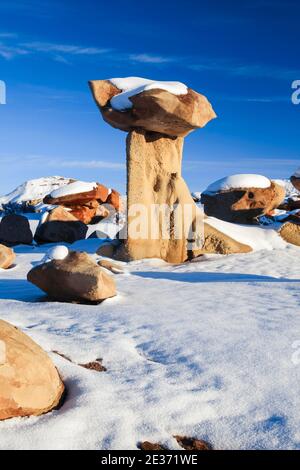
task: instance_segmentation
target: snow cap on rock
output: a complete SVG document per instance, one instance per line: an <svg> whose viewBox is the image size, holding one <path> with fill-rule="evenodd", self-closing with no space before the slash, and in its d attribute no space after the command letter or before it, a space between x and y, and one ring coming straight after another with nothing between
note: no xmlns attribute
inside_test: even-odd
<svg viewBox="0 0 300 470"><path fill-rule="evenodd" d="M266 177L261 175L253 174L236 174L234 175L228 176L218 180L208 186L204 193L213 193L221 191L226 191L231 189L248 188L261 188L263 189L271 187L271 181Z"/></svg>

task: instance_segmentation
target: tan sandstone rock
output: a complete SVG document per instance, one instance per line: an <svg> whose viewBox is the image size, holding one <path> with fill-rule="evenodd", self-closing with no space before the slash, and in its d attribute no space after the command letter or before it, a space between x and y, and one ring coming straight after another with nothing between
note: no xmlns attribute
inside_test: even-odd
<svg viewBox="0 0 300 470"><path fill-rule="evenodd" d="M229 222L247 224L255 222L257 217L265 214L269 214L281 204L285 197L285 189L281 186L270 180L270 186L267 188L257 188L253 187L245 188L236 188L227 190L223 190L212 194L205 192L201 194L201 202L204 206L204 210L206 215L218 218Z"/></svg>
<svg viewBox="0 0 300 470"><path fill-rule="evenodd" d="M75 222L78 220L75 216L71 214L70 210L68 210L65 208L61 206L59 206L50 211L44 223L53 221L70 222Z"/></svg>
<svg viewBox="0 0 300 470"><path fill-rule="evenodd" d="M0 268L5 269L9 268L13 263L16 257L15 253L14 253L13 249L10 248L5 246L5 245L0 244Z"/></svg>
<svg viewBox="0 0 300 470"><path fill-rule="evenodd" d="M300 246L300 224L298 223L286 222L288 223L283 224L279 231L280 236L287 242L297 246Z"/></svg>
<svg viewBox="0 0 300 470"><path fill-rule="evenodd" d="M49 357L34 341L14 326L0 319L0 420L22 416L39 415L47 412L58 406L64 391L64 386L56 369Z"/></svg>
<svg viewBox="0 0 300 470"><path fill-rule="evenodd" d="M70 252L68 256L62 260L54 260L34 267L27 275L28 280L37 286L52 298L64 302L99 302L105 299L116 295L116 289L114 279L103 271L86 252Z"/></svg>

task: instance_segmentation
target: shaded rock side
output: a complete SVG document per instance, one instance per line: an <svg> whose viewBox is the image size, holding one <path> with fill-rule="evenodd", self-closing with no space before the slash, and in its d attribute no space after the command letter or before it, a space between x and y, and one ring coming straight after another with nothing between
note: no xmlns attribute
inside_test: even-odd
<svg viewBox="0 0 300 470"><path fill-rule="evenodd" d="M58 243L62 242L71 243L81 239L85 239L87 233L88 227L82 222L78 220L74 217L74 220L64 221L57 220L53 220L47 221L39 225L37 229L34 237L36 242L41 243Z"/></svg>
<svg viewBox="0 0 300 470"><path fill-rule="evenodd" d="M6 244L10 246L21 244L31 244L33 240L33 236L30 227L29 222L27 218L21 215L13 214L8 214L1 219L0 226L0 242Z"/></svg>

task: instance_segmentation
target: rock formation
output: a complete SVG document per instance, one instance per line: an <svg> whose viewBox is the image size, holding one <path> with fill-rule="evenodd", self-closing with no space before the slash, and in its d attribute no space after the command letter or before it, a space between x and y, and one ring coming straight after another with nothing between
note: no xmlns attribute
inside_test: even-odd
<svg viewBox="0 0 300 470"><path fill-rule="evenodd" d="M265 214L269 214L281 204L285 196L285 189L274 182L269 181L269 186L265 188L255 187L238 187L223 190L223 189L213 192L207 190L201 194L201 203L203 204L205 214L229 222L245 224L251 224L255 222L257 217Z"/></svg>
<svg viewBox="0 0 300 470"><path fill-rule="evenodd" d="M0 244L0 268L5 269L9 268L13 263L16 257L14 251L10 248L4 245Z"/></svg>
<svg viewBox="0 0 300 470"><path fill-rule="evenodd" d="M296 189L298 191L300 191L300 168L298 168L290 178L290 180L293 185Z"/></svg>
<svg viewBox="0 0 300 470"><path fill-rule="evenodd" d="M39 415L47 412L58 406L64 391L64 386L56 369L49 357L36 343L14 326L0 319L0 420L22 416Z"/></svg>
<svg viewBox="0 0 300 470"><path fill-rule="evenodd" d="M0 223L0 242L9 246L12 246L20 244L32 244L33 236L30 227L29 222L27 218L21 215L10 214L3 217Z"/></svg>
<svg viewBox="0 0 300 470"><path fill-rule="evenodd" d="M78 240L85 239L88 228L84 223L80 221L71 214L62 208L56 208L49 214L48 218L37 227L34 238L37 243L58 243L60 242L73 243Z"/></svg>
<svg viewBox="0 0 300 470"><path fill-rule="evenodd" d="M31 269L27 276L28 281L33 283L42 290L50 297L58 301L67 302L97 303L105 299L116 295L116 291L114 279L103 271L93 260L87 253L71 251L67 257L63 259L57 259L38 265Z"/></svg>
<svg viewBox="0 0 300 470"><path fill-rule="evenodd" d="M127 139L127 213L128 229L125 244L118 257L125 259L161 258L169 262L179 263L203 253L204 229L203 216L195 204L188 188L181 174L183 138L195 129L203 127L216 116L207 98L180 84L171 82L171 87L175 92L168 91L170 82L161 82L156 85L147 80L132 77L128 79L98 80L89 82L92 93L104 120L114 127L129 132ZM120 110L121 106L113 106L119 96L129 103L127 109ZM214 229L213 237L218 237L222 240L230 238ZM136 91L129 89L128 83L138 84ZM166 210L165 214L152 212L156 208ZM140 220L145 227L138 233ZM206 237L211 229L208 225L206 231Z"/></svg>
<svg viewBox="0 0 300 470"><path fill-rule="evenodd" d="M91 185L91 189L86 187L87 183L75 181L57 191L54 191L45 197L43 201L46 204L62 206L68 209L69 213L73 215L78 220L89 225L95 216L106 217L109 213L107 207L112 206L117 211L119 211L121 204L121 195L114 189L110 190L105 186L98 183L88 183ZM105 203L106 207L100 206Z"/></svg>

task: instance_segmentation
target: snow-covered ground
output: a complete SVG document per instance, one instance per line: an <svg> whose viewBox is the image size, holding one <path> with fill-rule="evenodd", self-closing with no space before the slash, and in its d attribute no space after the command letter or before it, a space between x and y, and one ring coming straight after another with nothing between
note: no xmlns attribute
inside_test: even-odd
<svg viewBox="0 0 300 470"><path fill-rule="evenodd" d="M197 262L174 266L155 260L128 263L127 274L115 275L118 295L95 307L44 301L40 290L26 281L26 274L33 264L41 260L49 246L16 248L16 266L0 273L0 317L18 326L48 351L59 369L68 390L67 398L61 409L40 417L20 418L0 422L0 449L33 449L40 448L63 449L135 449L139 440L158 441L174 449L178 448L173 434L184 434L206 439L217 449L261 448L276 449L300 449L300 404L299 391L300 369L300 277L299 248L287 245L271 250L262 250L247 254L226 256L206 256ZM101 357L108 372L97 372L85 369L75 364L96 360ZM102 241L92 239L78 242L75 247L93 254ZM56 351L71 358L72 363L50 351Z"/></svg>

